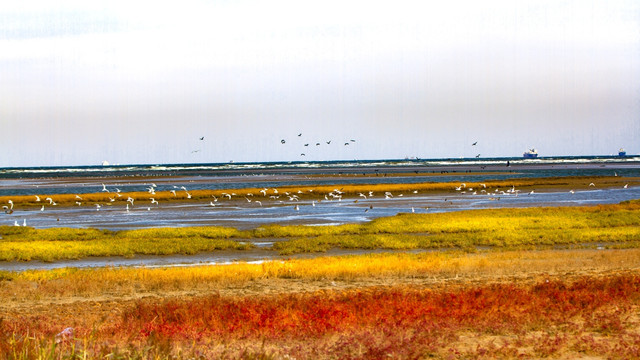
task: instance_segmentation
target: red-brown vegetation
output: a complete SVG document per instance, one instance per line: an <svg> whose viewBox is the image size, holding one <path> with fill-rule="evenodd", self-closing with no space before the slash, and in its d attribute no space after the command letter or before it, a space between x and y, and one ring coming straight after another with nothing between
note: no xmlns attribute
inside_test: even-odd
<svg viewBox="0 0 640 360"><path fill-rule="evenodd" d="M612 358L640 358L640 331L638 313L640 302L640 276L634 273L620 275L579 277L570 281L551 279L532 284L500 283L481 285L461 285L430 288L411 286L376 287L350 290L270 295L253 297L209 295L184 300L176 299L163 301L141 300L112 321L76 328L75 339L51 348L54 335L63 330L50 319L39 317L1 322L0 352L7 354L17 351L23 355L31 346L31 353L36 353L36 344L59 355L85 351L91 356L118 355L151 357L155 354L165 356L219 358L265 358L290 356L296 358L420 358L432 356L444 358L488 357L570 357L580 355L596 355Z"/></svg>

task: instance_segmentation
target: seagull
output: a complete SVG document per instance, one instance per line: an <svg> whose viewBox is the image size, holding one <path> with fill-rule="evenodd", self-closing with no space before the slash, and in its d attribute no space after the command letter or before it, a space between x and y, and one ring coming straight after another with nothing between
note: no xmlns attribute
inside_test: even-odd
<svg viewBox="0 0 640 360"><path fill-rule="evenodd" d="M158 204L158 201L156 200L154 199L156 198L150 198L152 204Z"/></svg>
<svg viewBox="0 0 640 360"><path fill-rule="evenodd" d="M573 189L569 191L571 194L574 194L575 192Z"/></svg>
<svg viewBox="0 0 640 360"><path fill-rule="evenodd" d="M75 197L75 199L82 200L82 196L81 198L80 196L76 194Z"/></svg>
<svg viewBox="0 0 640 360"><path fill-rule="evenodd" d="M477 145L477 141L473 143L472 146L473 146Z"/></svg>
<svg viewBox="0 0 640 360"><path fill-rule="evenodd" d="M134 204L134 199L132 197L128 197L127 200L127 202L130 202L133 207Z"/></svg>
<svg viewBox="0 0 640 360"><path fill-rule="evenodd" d="M595 184L593 182L588 185L591 186L595 187Z"/></svg>
<svg viewBox="0 0 640 360"><path fill-rule="evenodd" d="M40 202L41 201L39 196L38 195L34 195L36 198L36 202Z"/></svg>
<svg viewBox="0 0 640 360"><path fill-rule="evenodd" d="M43 205L40 210L40 211L44 211L45 207L44 205Z"/></svg>
<svg viewBox="0 0 640 360"><path fill-rule="evenodd" d="M259 191L259 192L263 194L263 196L266 196L266 193L267 189L265 188Z"/></svg>
<svg viewBox="0 0 640 360"><path fill-rule="evenodd" d="M262 206L262 202L258 200L255 200L255 203L257 203L261 206Z"/></svg>
<svg viewBox="0 0 640 360"><path fill-rule="evenodd" d="M350 144L347 142L343 145L348 146Z"/></svg>
<svg viewBox="0 0 640 360"><path fill-rule="evenodd" d="M364 198L365 200L367 197L365 194L361 193L359 193L359 196Z"/></svg>
<svg viewBox="0 0 640 360"><path fill-rule="evenodd" d="M302 135L302 133L300 133L299 132L298 137L301 137Z"/></svg>
<svg viewBox="0 0 640 360"><path fill-rule="evenodd" d="M301 156L305 156L305 153L301 153L300 157Z"/></svg>
<svg viewBox="0 0 640 360"><path fill-rule="evenodd" d="M105 184L104 183L102 184L103 188L102 191L105 192L109 192L109 190L107 189Z"/></svg>
<svg viewBox="0 0 640 360"><path fill-rule="evenodd" d="M307 143L303 145L306 147L307 147L310 145Z"/></svg>
<svg viewBox="0 0 640 360"><path fill-rule="evenodd" d="M14 220L14 226L20 226L17 221L18 220Z"/></svg>
<svg viewBox="0 0 640 360"><path fill-rule="evenodd" d="M297 205L295 205L294 208L296 211L299 211L299 206Z"/></svg>
<svg viewBox="0 0 640 360"><path fill-rule="evenodd" d="M201 137L198 139L203 140L204 140L204 137Z"/></svg>
<svg viewBox="0 0 640 360"><path fill-rule="evenodd" d="M214 207L216 206L211 200L209 206Z"/></svg>
<svg viewBox="0 0 640 360"><path fill-rule="evenodd" d="M48 196L45 200L50 202L50 205L53 205L54 203L53 199L49 197Z"/></svg>
<svg viewBox="0 0 640 360"><path fill-rule="evenodd" d="M283 138L281 141L282 144L285 144L286 142Z"/></svg>
<svg viewBox="0 0 640 360"><path fill-rule="evenodd" d="M11 205L10 209L13 209L14 204L12 200L8 200L7 202Z"/></svg>
<svg viewBox="0 0 640 360"><path fill-rule="evenodd" d="M625 189L627 189L628 188L628 184L626 184L622 187Z"/></svg>
<svg viewBox="0 0 640 360"><path fill-rule="evenodd" d="M96 208L96 212L97 210L98 212L101 207L101 205L99 204L95 204Z"/></svg>
<svg viewBox="0 0 640 360"><path fill-rule="evenodd" d="M170 190L170 193L174 194L173 195L173 196L177 196L176 193L176 191L174 190Z"/></svg>
<svg viewBox="0 0 640 360"><path fill-rule="evenodd" d="M320 144L321 143L316 143L316 146L319 146Z"/></svg>
<svg viewBox="0 0 640 360"><path fill-rule="evenodd" d="M76 203L75 201L76 205L81 206L81 202L76 201Z"/></svg>
<svg viewBox="0 0 640 360"><path fill-rule="evenodd" d="M331 140L327 141L326 140L326 144L330 144L331 142Z"/></svg>

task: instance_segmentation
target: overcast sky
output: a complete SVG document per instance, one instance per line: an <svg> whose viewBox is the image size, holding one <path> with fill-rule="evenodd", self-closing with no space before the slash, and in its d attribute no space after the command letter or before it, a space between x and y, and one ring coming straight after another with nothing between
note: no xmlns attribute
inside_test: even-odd
<svg viewBox="0 0 640 360"><path fill-rule="evenodd" d="M66 165L96 165L106 160L113 164L127 164L364 159L520 156L527 148L536 147L541 155L609 155L623 147L631 154L640 154L640 2L634 0L430 1L184 1L165 4L135 1L25 1L0 5L0 167Z"/></svg>

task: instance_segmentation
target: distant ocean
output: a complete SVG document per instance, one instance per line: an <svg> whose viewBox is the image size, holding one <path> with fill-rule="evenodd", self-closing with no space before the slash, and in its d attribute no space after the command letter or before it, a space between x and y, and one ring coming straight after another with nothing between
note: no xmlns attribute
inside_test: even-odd
<svg viewBox="0 0 640 360"><path fill-rule="evenodd" d="M89 193L102 191L102 183L120 188L124 192L146 191L152 180L158 185L157 191L168 191L178 186L184 186L190 189L206 189L210 190L267 187L354 184L444 182L461 181L479 181L527 178L575 176L621 176L640 177L640 155L627 156L542 157L534 159L524 159L520 157L505 158L437 159L401 159L348 161L231 163L189 164L128 165L50 167L0 168L0 196L11 195L59 194L72 193ZM332 176L307 176L320 174ZM394 172L396 176L385 176ZM410 174L406 176L398 176L403 173ZM348 175L370 175L366 176L352 176Z"/></svg>
<svg viewBox="0 0 640 360"><path fill-rule="evenodd" d="M507 164L516 167L555 167L580 166L587 168L601 166L625 168L637 168L640 163L640 155L622 156L588 156L542 157L531 159L525 159L521 157L479 158L409 159L334 161L249 162L243 162L180 164L101 165L91 166L49 167L22 167L0 168L0 179L16 179L62 177L106 177L129 176L214 176L225 175L296 174L329 174L343 171L347 173L370 173L379 170L392 171L413 170L428 171L453 171L457 168L470 168L496 170L501 167L505 170Z"/></svg>

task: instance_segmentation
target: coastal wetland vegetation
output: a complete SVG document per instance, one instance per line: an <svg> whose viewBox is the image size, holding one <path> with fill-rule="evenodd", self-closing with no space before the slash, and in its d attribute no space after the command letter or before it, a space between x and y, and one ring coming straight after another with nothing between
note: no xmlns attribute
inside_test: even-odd
<svg viewBox="0 0 640 360"><path fill-rule="evenodd" d="M314 258L287 258L256 263L239 262L226 265L148 268L111 267L90 269L67 268L0 273L0 359L333 359L430 358L449 359L488 358L615 359L640 358L640 200L611 205L470 210L446 213L405 213L364 223L322 227L268 225L245 231L227 227L156 228L120 231L0 226L0 259L12 261L57 261L95 256L135 256L141 254L190 254L228 250L240 253L253 250L252 240L271 241L273 253L287 256L300 253L318 253ZM608 183L600 178L570 178L484 184L489 188L541 189L540 184L549 181L549 189L575 189ZM381 187L374 191L421 191L452 192L460 183ZM397 251L330 257L331 249L385 249ZM334 191L335 187L308 189L278 189L282 192L302 191L308 199ZM345 187L339 191L355 196L371 188ZM257 194L260 189L233 190L237 197ZM609 186L622 186L631 180L611 178ZM16 206L33 206L29 201L12 198ZM210 199L212 194L204 191L201 199ZM465 184L477 188L480 184Z"/></svg>

